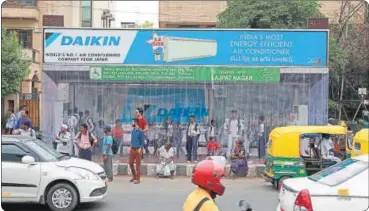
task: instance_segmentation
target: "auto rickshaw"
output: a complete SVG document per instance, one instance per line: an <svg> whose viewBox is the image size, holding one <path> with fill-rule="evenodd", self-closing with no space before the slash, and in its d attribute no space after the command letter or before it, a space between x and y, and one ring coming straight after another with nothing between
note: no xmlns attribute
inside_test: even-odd
<svg viewBox="0 0 369 211"><path fill-rule="evenodd" d="M368 146L369 138L369 129L361 129L360 131L356 133L353 139L351 155L353 157L361 155L369 154L369 148L368 150L369 144Z"/></svg>
<svg viewBox="0 0 369 211"><path fill-rule="evenodd" d="M269 140L267 144L267 154L265 162L265 168L262 176L266 181L270 182L278 188L282 183L284 179L298 177L303 177L314 173L335 164L335 162L321 159L320 146L320 142L322 134L329 134L335 144L335 149L337 144L341 155L344 160L347 139L346 134L346 128L341 126L288 126L286 127L278 127L272 130L269 136ZM306 149L310 149L310 154L306 157ZM305 142L307 138L309 142Z"/></svg>

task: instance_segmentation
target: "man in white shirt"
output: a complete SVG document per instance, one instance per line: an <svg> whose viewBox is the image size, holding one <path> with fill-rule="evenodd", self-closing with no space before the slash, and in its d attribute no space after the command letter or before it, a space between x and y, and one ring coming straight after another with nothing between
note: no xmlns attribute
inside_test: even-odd
<svg viewBox="0 0 369 211"><path fill-rule="evenodd" d="M74 110L74 114L69 117L67 121L67 125L69 129L70 134L71 132L72 137L74 137L79 130L79 126L80 118L78 113L78 109L76 107Z"/></svg>
<svg viewBox="0 0 369 211"><path fill-rule="evenodd" d="M56 151L64 155L68 155L68 156L72 155L73 149L73 144L72 137L70 132L68 132L68 127L66 124L62 124L61 127L60 131L58 135L55 139L56 147Z"/></svg>
<svg viewBox="0 0 369 211"><path fill-rule="evenodd" d="M328 134L322 134L322 139L320 144L321 150L321 155L323 159L328 160L334 161L337 163L341 162L341 158L340 160L339 158L334 156L334 150L333 143Z"/></svg>
<svg viewBox="0 0 369 211"><path fill-rule="evenodd" d="M193 156L193 161L197 162L197 155L198 145L198 141L200 134L200 126L196 123L195 116L193 115L190 116L190 121L187 132L187 141L186 145L187 153L187 162L191 162L192 160L192 154Z"/></svg>
<svg viewBox="0 0 369 211"><path fill-rule="evenodd" d="M90 114L89 110L85 110L85 114L84 112L85 115L83 124L84 123L88 125L88 131L93 134L95 135L95 125L91 117L90 118Z"/></svg>
<svg viewBox="0 0 369 211"><path fill-rule="evenodd" d="M227 154L228 159L229 158L231 157L231 153L235 142L236 141L240 138L238 137L243 137L244 129L244 121L239 118L237 112L238 111L234 109L230 112L232 112L231 118L227 118L225 121L224 126L225 133L228 134Z"/></svg>
<svg viewBox="0 0 369 211"><path fill-rule="evenodd" d="M258 134L259 140L258 155L259 159L264 158L265 158L266 152L266 148L265 131L265 127L264 116L259 116L259 125Z"/></svg>

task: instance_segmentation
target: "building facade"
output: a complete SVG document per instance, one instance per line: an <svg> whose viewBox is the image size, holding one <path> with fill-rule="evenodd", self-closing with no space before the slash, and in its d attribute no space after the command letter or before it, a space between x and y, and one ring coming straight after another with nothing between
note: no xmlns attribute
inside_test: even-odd
<svg viewBox="0 0 369 211"><path fill-rule="evenodd" d="M17 33L18 37L24 48L24 51L32 61L30 74L22 83L20 89L20 93L7 96L2 102L2 115L10 108L18 111L19 105L27 105L32 119L36 128L40 127L41 112L40 111L41 107L40 98L42 94L41 82L42 78L42 28L54 26L61 27L103 27L102 14L108 10L113 10L115 3L114 1L49 1L27 0L8 0L2 4L2 27Z"/></svg>
<svg viewBox="0 0 369 211"><path fill-rule="evenodd" d="M211 28L216 26L217 19L217 15L219 14L227 8L227 1L159 1L159 24L160 28ZM342 5L342 1L320 1L320 10L325 16L329 18L330 23L336 23L338 18L337 14L340 12ZM361 9L353 16L352 20L356 23L364 23L364 17L365 7L361 7ZM351 10L363 1L347 1L351 3Z"/></svg>

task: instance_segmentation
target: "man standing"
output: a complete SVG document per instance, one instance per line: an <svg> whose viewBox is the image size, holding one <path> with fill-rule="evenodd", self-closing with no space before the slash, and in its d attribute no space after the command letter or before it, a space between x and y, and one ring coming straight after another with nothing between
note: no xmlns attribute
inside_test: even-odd
<svg viewBox="0 0 369 211"><path fill-rule="evenodd" d="M22 112L27 110L27 106L26 105L22 105L21 107L20 105L20 108L17 114L16 115L16 124L22 117Z"/></svg>
<svg viewBox="0 0 369 211"><path fill-rule="evenodd" d="M95 125L91 117L90 118L90 114L89 110L85 110L85 111L84 115L85 113L84 121L83 123L87 124L88 128L88 131L93 134L95 133Z"/></svg>
<svg viewBox="0 0 369 211"><path fill-rule="evenodd" d="M78 109L76 108L74 108L74 114L69 117L67 121L67 124L69 128L69 132L70 131L72 136L73 136L78 132L79 128L79 124L80 118L78 113Z"/></svg>
<svg viewBox="0 0 369 211"><path fill-rule="evenodd" d="M134 183L135 184L139 184L140 182L140 169L141 163L142 151L141 151L144 146L144 133L140 127L138 127L139 120L135 118L135 119L132 120L132 125L133 129L131 135L131 146L129 154L129 163L133 178L129 181Z"/></svg>
<svg viewBox="0 0 369 211"><path fill-rule="evenodd" d="M148 148L149 140L147 135L148 131L148 124L144 117L143 116L143 109L141 108L137 108L136 113L136 117L138 120L138 126L144 133L144 140L145 142L143 148L144 146L145 152L148 156L149 154L150 153ZM142 155L142 160L143 158L143 153Z"/></svg>
<svg viewBox="0 0 369 211"><path fill-rule="evenodd" d="M176 150L176 155L178 159L181 151L182 154L186 154L185 153L182 147L182 130L180 126L180 122L176 122L173 126L173 143L175 144Z"/></svg>
<svg viewBox="0 0 369 211"><path fill-rule="evenodd" d="M24 122L28 122L30 124L30 128L32 128L32 121L29 117L28 114L29 116L29 112L26 110L22 110L21 112L22 118L18 120L17 124L16 125L15 129L18 129L22 127L20 126L22 126Z"/></svg>
<svg viewBox="0 0 369 211"><path fill-rule="evenodd" d="M226 134L228 134L227 154L227 157L230 158L231 156L233 147L236 141L241 137L243 137L244 127L244 122L238 116L237 110L235 109L233 109L231 114L231 118L225 120L224 127Z"/></svg>
<svg viewBox="0 0 369 211"><path fill-rule="evenodd" d="M92 150L95 146L97 142L97 140L95 136L91 133L88 131L88 127L87 124L82 124L80 130L81 130L74 138L75 141L76 139L76 144L78 148L79 154L79 158L91 161L92 159Z"/></svg>
<svg viewBox="0 0 369 211"><path fill-rule="evenodd" d="M72 141L72 137L70 133L69 131L68 133L68 127L66 124L62 124L61 127L60 131L58 135L55 139L56 147L56 151L64 155L68 155L68 156L72 154L73 145Z"/></svg>
<svg viewBox="0 0 369 211"><path fill-rule="evenodd" d="M104 131L103 148L103 159L104 169L107 175L109 182L112 182L113 180L113 162L112 164L113 157L113 153L111 147L113 143L113 140L111 132L111 128L109 125L105 125L107 126L104 126Z"/></svg>
<svg viewBox="0 0 369 211"><path fill-rule="evenodd" d="M259 122L258 137L259 141L258 150L258 155L259 159L264 158L265 158L266 150L265 130L264 116L259 116Z"/></svg>
<svg viewBox="0 0 369 211"><path fill-rule="evenodd" d="M193 115L190 116L190 121L187 132L187 141L186 145L187 153L187 162L191 162L192 158L192 154L193 156L193 161L196 162L197 162L197 155L198 145L198 141L200 134L200 130L199 126L196 122L195 116Z"/></svg>
<svg viewBox="0 0 369 211"><path fill-rule="evenodd" d="M118 150L117 154L121 154L119 155L123 156L123 152L124 136L124 129L123 129L121 121L118 118L115 122L115 125L112 130L113 139L118 143Z"/></svg>

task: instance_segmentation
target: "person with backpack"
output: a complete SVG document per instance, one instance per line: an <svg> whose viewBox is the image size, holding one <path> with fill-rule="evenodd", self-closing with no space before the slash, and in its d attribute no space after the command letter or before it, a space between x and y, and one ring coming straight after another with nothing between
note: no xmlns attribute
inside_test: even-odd
<svg viewBox="0 0 369 211"><path fill-rule="evenodd" d="M227 158L231 158L232 152L234 146L236 141L240 138L243 137L244 131L244 121L239 118L241 117L238 117L238 113L236 109L234 109L230 112L232 113L230 118L227 118L224 124L224 129L226 133L228 136L227 153L226 154Z"/></svg>
<svg viewBox="0 0 369 211"><path fill-rule="evenodd" d="M60 131L58 135L55 139L55 147L56 151L64 155L70 156L71 154L72 156L73 145L71 137L72 139L72 137L69 131L68 132L68 127L66 124L62 124L61 127Z"/></svg>
<svg viewBox="0 0 369 211"><path fill-rule="evenodd" d="M91 161L92 159L92 150L95 146L97 142L97 138L90 132L89 133L87 124L83 123L82 125L81 123L80 131L74 138L76 144L79 152L78 154L79 158L84 159Z"/></svg>
<svg viewBox="0 0 369 211"><path fill-rule="evenodd" d="M220 211L214 200L218 196L222 196L225 191L225 187L221 184L221 179L224 174L224 166L213 160L208 159L200 162L195 166L192 177L192 183L198 186L198 188L189 194L183 206L183 211Z"/></svg>
<svg viewBox="0 0 369 211"><path fill-rule="evenodd" d="M111 132L112 128L108 125L105 125L104 128L104 136L102 149L103 157L103 163L104 169L107 175L108 181L111 182L113 181L113 152L112 148L113 144L113 137Z"/></svg>
<svg viewBox="0 0 369 211"><path fill-rule="evenodd" d="M198 145L198 141L200 134L200 128L198 124L197 125L195 117L196 116L192 115L190 117L190 122L188 126L187 135L186 149L187 151L187 161L189 164L192 160L192 157L194 162L197 162L197 155ZM192 156L193 154L193 158Z"/></svg>

